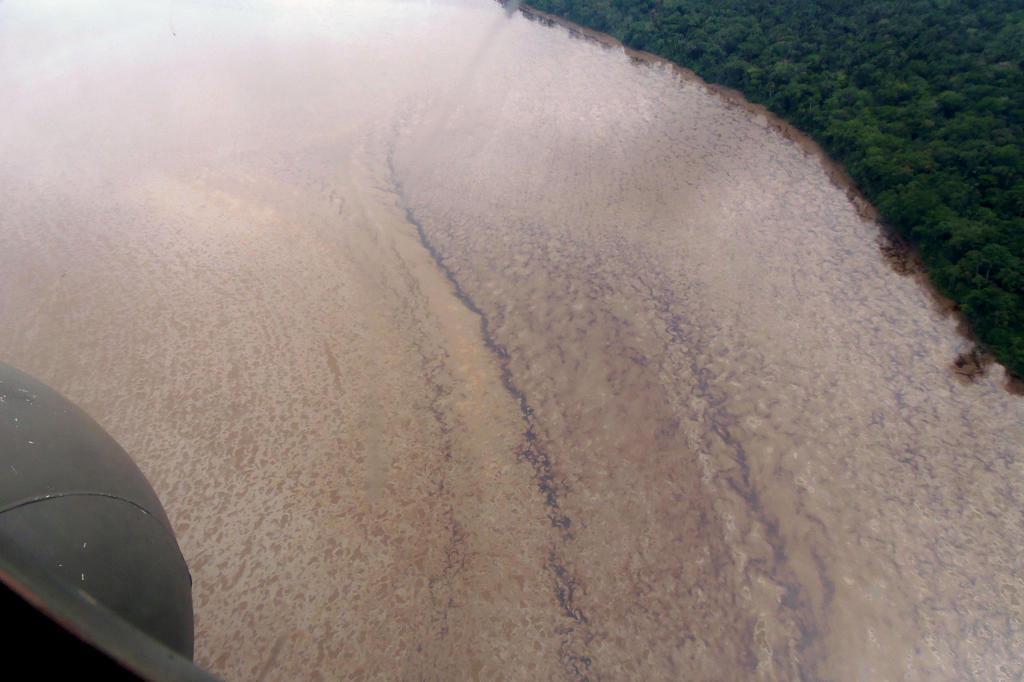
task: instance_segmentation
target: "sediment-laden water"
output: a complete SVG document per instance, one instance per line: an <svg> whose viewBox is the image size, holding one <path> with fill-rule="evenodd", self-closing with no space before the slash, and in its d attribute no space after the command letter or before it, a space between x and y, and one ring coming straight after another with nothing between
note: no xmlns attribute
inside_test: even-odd
<svg viewBox="0 0 1024 682"><path fill-rule="evenodd" d="M970 383L953 372L952 360L970 345L917 278L896 273L878 251L879 226L864 220L819 162L753 112L664 67L634 63L624 54L507 13L489 1L246 3L0 3L0 359L33 373L83 406L135 456L166 505L194 577L198 663L229 679L1012 679L1023 674L1024 399L1006 392L1000 367Z"/></svg>

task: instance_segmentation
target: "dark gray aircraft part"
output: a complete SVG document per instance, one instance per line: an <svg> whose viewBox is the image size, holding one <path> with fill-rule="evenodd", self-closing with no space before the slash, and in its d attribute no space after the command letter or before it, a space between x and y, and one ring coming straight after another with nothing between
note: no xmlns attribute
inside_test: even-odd
<svg viewBox="0 0 1024 682"><path fill-rule="evenodd" d="M165 512L149 483L125 451L90 417L56 392L14 368L0 362L0 549L6 585L90 644L106 650L133 647L162 652L163 659L192 658L193 649L193 618L190 575ZM129 634L135 629L155 641L152 646L138 644L147 637ZM93 603L100 607L80 622Z"/></svg>

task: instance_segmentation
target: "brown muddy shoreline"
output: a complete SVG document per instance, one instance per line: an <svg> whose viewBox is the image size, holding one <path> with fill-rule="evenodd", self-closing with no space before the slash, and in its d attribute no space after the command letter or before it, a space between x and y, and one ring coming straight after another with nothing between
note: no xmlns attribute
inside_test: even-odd
<svg viewBox="0 0 1024 682"><path fill-rule="evenodd" d="M968 321L954 301L942 293L931 279L918 249L894 230L862 192L842 164L829 156L817 141L761 104L750 102L741 91L706 81L693 70L653 53L628 47L612 36L587 28L569 20L532 7L524 3L516 8L528 20L565 29L572 37L595 43L607 49L620 50L635 63L655 67L667 68L686 82L697 84L729 105L745 110L753 118L763 117L765 127L777 133L817 161L833 185L843 191L861 218L876 224L880 229L877 241L881 257L898 274L911 277L927 292L936 309L946 316L953 316L959 333L972 346L950 360L949 368L961 381L970 382L985 374L996 360L972 331ZM1005 389L1015 395L1024 395L1024 378L1014 376L1005 366ZM508 0L496 0L499 4L508 7Z"/></svg>

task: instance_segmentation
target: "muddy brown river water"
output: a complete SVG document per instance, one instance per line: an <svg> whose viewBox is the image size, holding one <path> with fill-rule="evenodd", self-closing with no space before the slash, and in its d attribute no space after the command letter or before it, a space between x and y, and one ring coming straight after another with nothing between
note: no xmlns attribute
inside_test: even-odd
<svg viewBox="0 0 1024 682"><path fill-rule="evenodd" d="M0 3L0 359L34 374L82 405L133 454L165 503L193 575L199 664L230 680L449 679L1019 679L1024 673L1024 399L1007 392L1001 367L970 383L952 372L952 360L970 345L917 278L896 273L879 252L879 226L862 217L818 161L753 113L664 66L636 64L623 54L478 1L225 2Z"/></svg>

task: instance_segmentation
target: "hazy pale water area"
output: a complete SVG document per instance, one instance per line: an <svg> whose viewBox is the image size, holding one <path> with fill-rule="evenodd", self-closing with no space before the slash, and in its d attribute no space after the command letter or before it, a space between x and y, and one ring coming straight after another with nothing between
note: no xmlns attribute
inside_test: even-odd
<svg viewBox="0 0 1024 682"><path fill-rule="evenodd" d="M489 1L310 3L201 2L47 3L8 0L0 12L0 359L38 376L83 406L135 457L165 503L194 578L198 663L230 680L367 679L1019 679L1024 672L1024 400L1005 391L999 366L971 384L952 372L952 360L970 345L916 278L896 273L879 253L878 226L862 218L818 162L753 114L672 71L505 12Z"/></svg>

